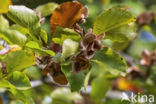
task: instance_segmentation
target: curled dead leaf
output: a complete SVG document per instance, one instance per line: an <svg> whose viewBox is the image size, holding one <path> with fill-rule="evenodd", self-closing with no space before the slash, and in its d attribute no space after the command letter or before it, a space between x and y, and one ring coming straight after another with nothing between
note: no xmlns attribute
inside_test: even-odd
<svg viewBox="0 0 156 104"><path fill-rule="evenodd" d="M61 68L60 63L55 63L52 58L51 60L42 71L42 74L45 75L49 73L52 77L55 82L61 84L62 85L66 85L68 82L65 76L61 70Z"/></svg>
<svg viewBox="0 0 156 104"><path fill-rule="evenodd" d="M84 6L80 3L76 1L71 1L73 2L67 2L63 3L56 8L53 13L50 20L51 33L53 34L56 28L56 26L64 27L69 28L73 28L75 24L79 22L83 19L87 18L88 14L88 8L86 7L82 7Z"/></svg>
<svg viewBox="0 0 156 104"><path fill-rule="evenodd" d="M113 87L121 90L131 91L136 93L140 93L144 91L143 90L141 87L134 84L129 80L125 77L121 78L119 78L112 84L114 84Z"/></svg>

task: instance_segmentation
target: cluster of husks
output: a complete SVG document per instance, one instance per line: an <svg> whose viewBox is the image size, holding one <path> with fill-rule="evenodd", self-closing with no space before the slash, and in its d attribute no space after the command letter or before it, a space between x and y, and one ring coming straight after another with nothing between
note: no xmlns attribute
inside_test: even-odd
<svg viewBox="0 0 156 104"><path fill-rule="evenodd" d="M151 53L147 50L144 50L142 53L142 59L140 63L143 65L148 67L155 63L156 63L156 50Z"/></svg>
<svg viewBox="0 0 156 104"><path fill-rule="evenodd" d="M140 25L147 25L151 23L154 19L154 18L156 15L154 12L147 13L145 12L141 14L137 19L137 23Z"/></svg>
<svg viewBox="0 0 156 104"><path fill-rule="evenodd" d="M53 58L51 58L46 66L42 71L43 75L45 75L49 73L53 78L54 81L60 84L65 85L68 83L66 78L62 71L61 72L61 68L60 63L55 63L53 60Z"/></svg>
<svg viewBox="0 0 156 104"><path fill-rule="evenodd" d="M75 27L77 23L78 24L83 23L85 22L87 17L88 17L88 8L80 3L76 1L71 1L73 2L67 2L63 3L57 7L54 11L52 16L51 17L50 22L51 32L53 35L57 26L58 26L66 28L71 28L71 29ZM48 73L53 77L54 81L60 84L67 84L67 80L65 76L61 70L61 68L60 63L55 63L52 58L51 58L47 65L46 66L43 70L43 74L47 74ZM80 54L80 56L75 57L75 63L77 63L75 67L81 67L77 69L79 69L83 68L84 69L89 66L89 60L85 58L84 57L84 56ZM61 45L55 43L52 41L49 47L49 49L53 50L55 53L62 52L62 46L59 46ZM85 32L81 33L84 34L84 33ZM79 28L80 30L80 27ZM81 63L78 63L79 62Z"/></svg>
<svg viewBox="0 0 156 104"><path fill-rule="evenodd" d="M81 44L81 50L80 54L78 54L75 58L75 60L73 64L73 73L79 72L81 69L84 70L88 68L89 66L89 59L91 59L94 55L96 50L101 50L103 46L101 42L101 40L104 36L104 34L102 34L98 36L95 35L92 31L92 29L90 29L88 33L84 35L83 36L82 34L83 38L80 44Z"/></svg>

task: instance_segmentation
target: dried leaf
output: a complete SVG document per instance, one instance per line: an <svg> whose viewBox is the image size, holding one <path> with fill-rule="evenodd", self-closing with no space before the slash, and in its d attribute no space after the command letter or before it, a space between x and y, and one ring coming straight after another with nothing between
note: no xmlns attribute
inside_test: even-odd
<svg viewBox="0 0 156 104"><path fill-rule="evenodd" d="M50 44L50 45L49 49L55 52L56 53L63 51L62 50L62 46L58 45L60 44L54 43L53 40Z"/></svg>
<svg viewBox="0 0 156 104"><path fill-rule="evenodd" d="M42 74L45 75L49 73L53 78L53 80L57 83L61 84L62 85L66 85L68 82L65 76L61 70L61 68L60 63L56 63L52 60L54 59L50 59L50 61L42 71Z"/></svg>
<svg viewBox="0 0 156 104"><path fill-rule="evenodd" d="M142 53L142 57L141 55L142 59L140 63L143 65L147 66L151 65L152 60L151 59L151 55L149 51L148 50L144 50Z"/></svg>
<svg viewBox="0 0 156 104"><path fill-rule="evenodd" d="M134 92L138 93L139 92L143 92L143 89L139 86L135 85L126 78L121 78L117 79L117 80L116 84L118 89L123 90L131 91Z"/></svg>
<svg viewBox="0 0 156 104"><path fill-rule="evenodd" d="M63 3L57 7L54 11L50 20L51 32L53 34L56 28L56 26L64 27L69 28L73 28L75 24L81 20L82 13L82 9L83 5L80 3L76 1L72 1L74 2L67 2ZM84 11L86 11L85 9Z"/></svg>
<svg viewBox="0 0 156 104"><path fill-rule="evenodd" d="M3 101L0 95L0 104L3 104Z"/></svg>
<svg viewBox="0 0 156 104"><path fill-rule="evenodd" d="M152 12L151 13L147 13L145 12L141 14L137 19L137 23L140 25L146 25L150 24L152 20L153 20L156 15L156 14Z"/></svg>

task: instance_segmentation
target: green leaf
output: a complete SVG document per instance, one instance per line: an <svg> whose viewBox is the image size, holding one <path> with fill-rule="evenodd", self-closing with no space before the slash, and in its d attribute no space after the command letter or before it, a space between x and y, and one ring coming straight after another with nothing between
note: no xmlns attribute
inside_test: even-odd
<svg viewBox="0 0 156 104"><path fill-rule="evenodd" d="M82 96L76 92L71 92L70 89L66 88L59 88L55 90L51 95L53 100L52 104L73 104L73 101L78 100L78 101L82 101Z"/></svg>
<svg viewBox="0 0 156 104"><path fill-rule="evenodd" d="M92 89L90 94L92 99L96 104L100 104L102 101L102 100L105 96L110 87L110 84L111 86L109 79L108 81L105 75L106 74L101 74L101 75L92 81L91 86L92 84Z"/></svg>
<svg viewBox="0 0 156 104"><path fill-rule="evenodd" d="M0 30L5 30L9 28L9 24L8 20L3 17L3 15L0 15Z"/></svg>
<svg viewBox="0 0 156 104"><path fill-rule="evenodd" d="M127 66L125 60L118 54L114 52L109 48L105 48L101 51L98 51L96 52L94 57L93 57L92 61L96 63L97 64L92 64L99 68L100 69L107 71L114 75L123 75L124 77L125 73L125 70L126 72Z"/></svg>
<svg viewBox="0 0 156 104"><path fill-rule="evenodd" d="M11 87L10 86L10 83L6 80L5 79L1 79L0 82L0 87L7 88Z"/></svg>
<svg viewBox="0 0 156 104"><path fill-rule="evenodd" d="M40 79L42 75L40 69L36 66L31 66L27 68L26 69L24 72L31 80L35 80Z"/></svg>
<svg viewBox="0 0 156 104"><path fill-rule="evenodd" d="M107 10L103 10L105 11L99 15L96 19L94 23L93 32L97 35L99 35L105 32L110 31L115 28L117 28L121 26L135 21L135 16L133 15L128 11L127 10L127 6L116 6L112 8Z"/></svg>
<svg viewBox="0 0 156 104"><path fill-rule="evenodd" d="M56 29L53 35L53 40L54 42L59 44L62 45L64 41L64 40L69 39L73 40L74 41L80 42L81 37L80 34L79 34L73 30L68 28L56 27Z"/></svg>
<svg viewBox="0 0 156 104"><path fill-rule="evenodd" d="M51 15L56 7L59 5L53 2L49 2L51 3L48 3L38 6L36 9L37 12L40 12L42 17Z"/></svg>
<svg viewBox="0 0 156 104"><path fill-rule="evenodd" d="M27 37L21 33L16 30L13 30L10 29L2 31L0 29L0 37L4 39L6 41L11 44L16 44L20 46L23 46L25 43L27 39Z"/></svg>
<svg viewBox="0 0 156 104"><path fill-rule="evenodd" d="M8 90L16 97L24 102L24 104L35 104L33 100L30 95L28 95L26 94L26 90L19 90L13 87L10 87L12 88Z"/></svg>
<svg viewBox="0 0 156 104"><path fill-rule="evenodd" d="M136 26L134 24L130 23L130 24L123 25L117 28L115 28L110 31L106 32L105 39L109 39L116 42L124 42L128 40L132 40L137 34L136 33Z"/></svg>
<svg viewBox="0 0 156 104"><path fill-rule="evenodd" d="M72 73L72 65L70 64L71 65L62 66L62 69L61 69L65 75L70 85L71 89L71 91L78 91L84 86L84 82L85 76L83 72L82 72L75 74Z"/></svg>
<svg viewBox="0 0 156 104"><path fill-rule="evenodd" d="M12 24L14 25L11 25L10 29L16 30L21 33L25 35L28 34L30 34L28 29L17 24Z"/></svg>
<svg viewBox="0 0 156 104"><path fill-rule="evenodd" d="M25 103L19 100L13 100L9 103L12 104L23 104Z"/></svg>
<svg viewBox="0 0 156 104"><path fill-rule="evenodd" d="M76 42L71 40L72 39L66 39L63 44L62 58L63 59L68 57L72 55L77 51L79 47L79 43Z"/></svg>
<svg viewBox="0 0 156 104"><path fill-rule="evenodd" d="M108 46L106 45L109 44L104 41L108 39L112 42L111 43L110 47L114 49L115 50L121 50L125 49L128 45L129 41L133 39L135 36L136 38L137 33L136 35L136 25L132 23L128 23L130 24L123 25L117 28L115 28L110 31L106 32L105 38L103 40L105 46Z"/></svg>
<svg viewBox="0 0 156 104"><path fill-rule="evenodd" d="M89 81L90 76L92 71L89 71L85 77L84 84L84 85L85 90L87 86Z"/></svg>
<svg viewBox="0 0 156 104"><path fill-rule="evenodd" d="M29 48L34 52L47 56L47 55L54 56L55 56L55 53L54 52L50 50L46 50L39 47L38 43L34 41L30 41L25 45L28 49Z"/></svg>
<svg viewBox="0 0 156 104"><path fill-rule="evenodd" d="M48 36L45 30L42 29L40 35L42 40L47 44L48 40Z"/></svg>
<svg viewBox="0 0 156 104"><path fill-rule="evenodd" d="M32 10L24 6L9 6L9 10L7 16L16 23L24 27L29 29L30 33L33 33L31 34L38 36L36 35L40 35L40 20L36 13Z"/></svg>
<svg viewBox="0 0 156 104"><path fill-rule="evenodd" d="M18 89L23 89L21 90L26 89L27 89L31 87L28 77L23 73L18 71L13 71L15 72L11 73L12 74L8 76L7 80L14 86Z"/></svg>
<svg viewBox="0 0 156 104"><path fill-rule="evenodd" d="M16 97L23 101L24 103L25 104L35 104L32 98L31 97L30 93L27 92L30 90L26 90L24 89L30 88L30 84L28 78L21 72L14 71L16 72L12 73L11 72L11 76L10 74L7 80L2 79L1 81L0 79L0 87L8 88L11 93Z"/></svg>
<svg viewBox="0 0 156 104"><path fill-rule="evenodd" d="M136 38L128 49L128 54L135 58L140 59L141 58L141 54L145 49L151 52L155 50L156 48L156 42L152 41L154 42L150 41L144 41L138 38Z"/></svg>
<svg viewBox="0 0 156 104"><path fill-rule="evenodd" d="M26 68L35 64L35 58L33 54L31 52L31 54L25 51L21 50L18 51L17 51L7 54L7 55L2 61L6 62L7 67L6 65L7 70L8 74L10 72L22 70L25 68Z"/></svg>
<svg viewBox="0 0 156 104"><path fill-rule="evenodd" d="M7 13L8 11L9 5L11 4L11 0L0 0L0 5L1 9L0 7L0 13Z"/></svg>

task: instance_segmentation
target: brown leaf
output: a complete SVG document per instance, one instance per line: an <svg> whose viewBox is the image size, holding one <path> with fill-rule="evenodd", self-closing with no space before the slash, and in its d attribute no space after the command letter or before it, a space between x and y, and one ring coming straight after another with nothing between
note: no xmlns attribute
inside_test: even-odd
<svg viewBox="0 0 156 104"><path fill-rule="evenodd" d="M56 26L64 27L69 28L73 28L75 24L81 20L82 13L82 9L83 5L80 3L76 1L71 1L73 2L67 2L63 3L56 8L53 13L50 20L51 32L53 34L56 28Z"/></svg>
<svg viewBox="0 0 156 104"><path fill-rule="evenodd" d="M49 50L50 49L56 53L63 51L62 50L62 46L59 46L61 45L54 43L53 40L50 44Z"/></svg>
<svg viewBox="0 0 156 104"><path fill-rule="evenodd" d="M151 61L151 55L149 51L148 50L144 50L142 53L141 58L142 56L142 59L140 63L143 65L148 66L152 65L151 64L152 59Z"/></svg>
<svg viewBox="0 0 156 104"><path fill-rule="evenodd" d="M124 90L128 91L131 91L137 93L143 92L143 89L141 87L134 84L129 80L125 77L121 78L118 78L113 84L114 86L112 87L122 90L126 91Z"/></svg>
<svg viewBox="0 0 156 104"><path fill-rule="evenodd" d="M51 62L50 61L42 71L42 74L45 75L49 73L53 78L55 82L63 85L66 85L68 82L65 76L61 70L61 68L60 63L55 63L52 59Z"/></svg>
<svg viewBox="0 0 156 104"><path fill-rule="evenodd" d="M0 95L0 104L3 104L3 101Z"/></svg>
<svg viewBox="0 0 156 104"><path fill-rule="evenodd" d="M155 15L155 13L151 12L152 13L147 13L145 12L141 14L137 19L137 23L140 25L146 25L150 24L153 19L154 19Z"/></svg>
<svg viewBox="0 0 156 104"><path fill-rule="evenodd" d="M61 84L62 85L66 85L68 82L64 74L62 73L60 73L55 76L53 76L54 81L57 83Z"/></svg>

